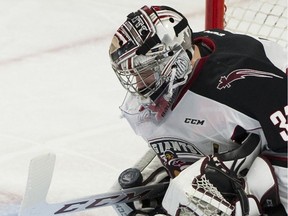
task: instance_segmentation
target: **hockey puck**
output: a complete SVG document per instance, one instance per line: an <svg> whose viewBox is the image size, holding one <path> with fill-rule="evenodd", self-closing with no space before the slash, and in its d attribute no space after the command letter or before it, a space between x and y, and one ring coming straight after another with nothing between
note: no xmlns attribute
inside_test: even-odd
<svg viewBox="0 0 288 216"><path fill-rule="evenodd" d="M125 170L119 175L118 180L118 181L120 185L123 189L139 186L140 186L143 180L143 177L139 169L135 168L130 168Z"/></svg>

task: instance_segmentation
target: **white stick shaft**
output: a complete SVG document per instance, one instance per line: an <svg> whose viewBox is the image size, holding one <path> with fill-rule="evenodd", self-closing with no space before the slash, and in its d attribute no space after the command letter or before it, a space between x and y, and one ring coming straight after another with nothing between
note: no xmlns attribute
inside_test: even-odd
<svg viewBox="0 0 288 216"><path fill-rule="evenodd" d="M154 185L136 187L108 193L94 195L66 201L61 203L47 203L46 200L53 174L56 156L50 153L50 154L43 155L31 160L26 191L20 210L19 216L49 216L77 212L87 210L98 207L109 206L114 205L119 203L132 202L132 201L150 198L154 198L164 194L168 186L168 182Z"/></svg>
<svg viewBox="0 0 288 216"><path fill-rule="evenodd" d="M28 180L27 181L26 191L22 202L20 211L19 216L29 216L37 214L37 209L34 208L35 205L39 206L43 206L46 202L46 197L49 190L50 185L53 174L56 156L52 153L48 153L37 157L31 160L29 168ZM42 215L41 213L37 215Z"/></svg>

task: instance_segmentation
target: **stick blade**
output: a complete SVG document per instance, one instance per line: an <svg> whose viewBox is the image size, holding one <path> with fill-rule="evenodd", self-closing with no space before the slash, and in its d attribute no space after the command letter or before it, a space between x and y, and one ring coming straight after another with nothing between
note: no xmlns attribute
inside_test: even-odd
<svg viewBox="0 0 288 216"><path fill-rule="evenodd" d="M25 194L23 199L21 205L19 216L24 216L37 215L37 210L41 206L45 206L47 196L53 175L55 162L56 158L55 154L51 153L47 153L32 159L29 166L29 172L28 177ZM34 207L37 206L37 209Z"/></svg>

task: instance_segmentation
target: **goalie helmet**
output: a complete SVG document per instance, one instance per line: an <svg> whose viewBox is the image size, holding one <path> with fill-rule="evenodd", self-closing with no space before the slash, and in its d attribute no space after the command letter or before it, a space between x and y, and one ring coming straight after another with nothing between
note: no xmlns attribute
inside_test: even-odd
<svg viewBox="0 0 288 216"><path fill-rule="evenodd" d="M175 88L185 83L189 73L193 70L190 61L193 55L192 42L192 31L189 26L187 20L183 15L171 8L164 6L154 6L150 7L144 6L139 10L128 15L126 21L122 24L113 37L109 52L112 67L121 83L125 89L134 94L141 96L142 99L150 99L155 102L155 100L165 93L171 97Z"/></svg>

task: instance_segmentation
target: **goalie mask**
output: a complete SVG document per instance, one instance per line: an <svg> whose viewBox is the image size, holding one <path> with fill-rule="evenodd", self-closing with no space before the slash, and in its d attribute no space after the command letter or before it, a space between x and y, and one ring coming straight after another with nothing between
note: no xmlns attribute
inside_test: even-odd
<svg viewBox="0 0 288 216"><path fill-rule="evenodd" d="M155 6L149 7L145 6L136 12L129 14L126 21L120 27L115 34L112 41L109 52L111 60L112 67L121 83L123 87L133 94L138 96L147 103L154 103L160 96L164 96L165 100L170 103L173 95L178 87L186 83L189 74L192 70L192 66L190 62L193 54L192 43L192 32L185 17L173 9L165 6Z"/></svg>

